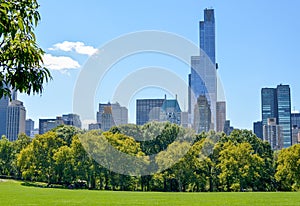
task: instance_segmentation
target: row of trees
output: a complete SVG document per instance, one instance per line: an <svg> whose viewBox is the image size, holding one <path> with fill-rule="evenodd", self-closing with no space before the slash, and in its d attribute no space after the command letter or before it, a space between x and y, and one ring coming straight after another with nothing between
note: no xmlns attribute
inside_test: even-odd
<svg viewBox="0 0 300 206"><path fill-rule="evenodd" d="M269 144L260 140L251 131L243 130L235 130L228 136L223 133L203 133L196 135L188 129L169 123L156 123L152 122L143 126L127 125L112 128L108 133L99 130L89 131L84 131L68 126L61 126L42 135L38 135L32 139L23 134L14 142L9 142L4 136L0 141L0 174L24 180L45 182L49 184L59 184L69 187L75 187L79 183L86 182L86 186L92 189L119 190L166 191L252 191L298 190L300 182L300 145L295 145L289 148L273 153Z"/></svg>

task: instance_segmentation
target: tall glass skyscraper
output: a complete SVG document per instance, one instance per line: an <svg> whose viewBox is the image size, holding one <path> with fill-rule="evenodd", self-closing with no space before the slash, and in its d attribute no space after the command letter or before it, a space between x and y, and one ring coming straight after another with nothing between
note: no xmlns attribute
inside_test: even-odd
<svg viewBox="0 0 300 206"><path fill-rule="evenodd" d="M281 128L281 133L282 137L283 147L286 148L292 145L291 122L291 104L290 89L289 85L278 85L277 88L264 88L261 90L262 110L262 124L263 126L267 125L268 119L269 118L276 118L276 122Z"/></svg>
<svg viewBox="0 0 300 206"><path fill-rule="evenodd" d="M287 85L278 85L277 88L278 116L278 124L282 127L283 143L284 148L290 147L292 143L291 136L291 104L290 91L290 87Z"/></svg>
<svg viewBox="0 0 300 206"><path fill-rule="evenodd" d="M206 54L210 59L213 64L216 64L215 49L215 23L214 10L212 9L205 9L204 12L204 21L200 21L199 25L200 35L200 47ZM201 51L200 54L201 56Z"/></svg>
<svg viewBox="0 0 300 206"><path fill-rule="evenodd" d="M7 113L9 102L9 98L7 97L4 97L0 98L0 138L2 135L6 135L7 119Z"/></svg>
<svg viewBox="0 0 300 206"><path fill-rule="evenodd" d="M262 88L261 92L262 118L262 125L267 125L268 119L269 118L276 118L278 122L278 118L277 99L277 92L275 88Z"/></svg>
<svg viewBox="0 0 300 206"><path fill-rule="evenodd" d="M193 123L201 121L194 118L200 118L195 112L195 108L202 108L207 106L206 110L209 109L211 114L210 129L216 130L216 118L217 86L215 44L215 24L214 9L204 9L204 21L199 21L199 30L200 38L199 42L200 46L199 56L191 56L191 73L189 76L189 112ZM203 95L208 101L198 101L200 97L203 99ZM203 103L207 103L204 105L198 105L199 103Z"/></svg>

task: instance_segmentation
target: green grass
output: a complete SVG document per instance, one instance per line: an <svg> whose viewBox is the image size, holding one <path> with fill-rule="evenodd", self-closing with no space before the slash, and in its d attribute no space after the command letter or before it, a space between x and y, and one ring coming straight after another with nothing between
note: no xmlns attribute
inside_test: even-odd
<svg viewBox="0 0 300 206"><path fill-rule="evenodd" d="M249 205L253 206L258 205L260 206L265 205L271 206L276 205L300 205L300 193L294 192L250 193L252 192L238 193L169 193L147 192L124 192L102 191L76 190L42 188L22 186L20 182L9 180L0 180L0 205L65 205L63 206L72 205L143 205L172 205L170 206L180 205Z"/></svg>

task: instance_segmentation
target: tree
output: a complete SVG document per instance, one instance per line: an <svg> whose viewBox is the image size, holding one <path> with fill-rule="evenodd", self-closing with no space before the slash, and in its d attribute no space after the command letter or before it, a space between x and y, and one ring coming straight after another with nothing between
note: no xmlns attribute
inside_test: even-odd
<svg viewBox="0 0 300 206"><path fill-rule="evenodd" d="M12 171L13 153L13 147L12 142L11 142L4 136L2 136L2 138L0 141L0 175L12 175L13 171Z"/></svg>
<svg viewBox="0 0 300 206"><path fill-rule="evenodd" d="M221 172L219 176L222 187L224 191L241 191L247 189L251 187L251 182L255 181L260 178L260 170L264 169L264 163L263 159L256 154L254 154L254 151L249 143L241 143L236 145L231 142L225 142L223 149L220 153L220 158L219 156L220 163L216 166L220 168Z"/></svg>
<svg viewBox="0 0 300 206"><path fill-rule="evenodd" d="M282 190L299 190L300 188L300 144L296 144L291 147L281 150L278 155L277 166L277 170L275 176L275 177L279 184L279 189Z"/></svg>
<svg viewBox="0 0 300 206"><path fill-rule="evenodd" d="M54 132L48 132L42 135L37 135L29 145L19 153L17 161L17 164L20 169L22 173L22 177L26 179L42 181L46 182L49 184L55 183L57 178L55 172L55 161L53 157L57 150L63 145L63 141L59 138L57 136Z"/></svg>
<svg viewBox="0 0 300 206"><path fill-rule="evenodd" d="M46 82L52 78L48 69L42 66L42 56L45 52L40 48L39 48L36 42L36 38L34 33L34 29L40 19L40 15L38 11L39 5L36 0L1 0L0 3L0 98L3 96L11 96L11 89L24 93L30 94L41 93L43 89L43 83Z"/></svg>

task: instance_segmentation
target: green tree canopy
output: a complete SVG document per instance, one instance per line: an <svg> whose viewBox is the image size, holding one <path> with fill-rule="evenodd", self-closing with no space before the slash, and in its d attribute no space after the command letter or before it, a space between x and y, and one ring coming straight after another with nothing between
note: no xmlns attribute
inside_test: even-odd
<svg viewBox="0 0 300 206"><path fill-rule="evenodd" d="M40 15L38 10L39 6L38 2L35 0L1 0L0 3L0 98L3 96L11 95L10 89L13 89L22 93L33 94L42 92L43 88L43 83L46 82L52 78L48 68L43 67L42 60L43 50L39 48L36 42L36 38L34 33L34 29L40 19Z"/></svg>

